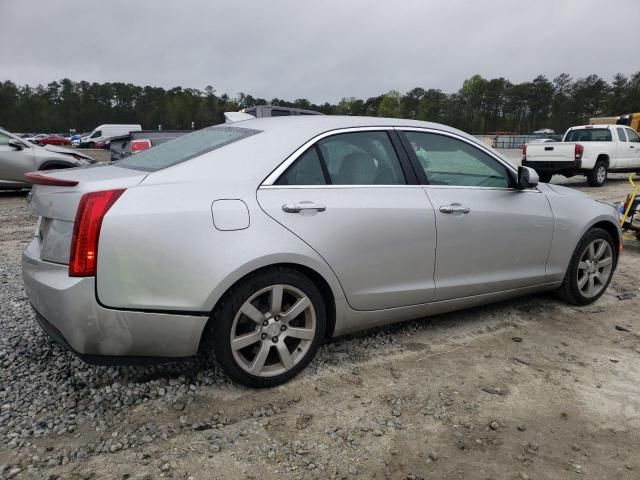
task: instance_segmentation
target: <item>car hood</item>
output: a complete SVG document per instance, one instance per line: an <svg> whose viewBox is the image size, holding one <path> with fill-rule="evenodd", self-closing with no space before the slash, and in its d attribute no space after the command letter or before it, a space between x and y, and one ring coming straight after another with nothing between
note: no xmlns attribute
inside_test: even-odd
<svg viewBox="0 0 640 480"><path fill-rule="evenodd" d="M90 163L95 163L95 160L91 157L81 152L79 152L73 149L55 146L53 145L47 145L44 147L36 147L42 150L53 153L62 158L68 159L70 156L77 160L83 159Z"/></svg>
<svg viewBox="0 0 640 480"><path fill-rule="evenodd" d="M553 184L546 184L546 187L554 193L561 196L576 197L587 197L592 198L591 196L584 192L575 189Z"/></svg>

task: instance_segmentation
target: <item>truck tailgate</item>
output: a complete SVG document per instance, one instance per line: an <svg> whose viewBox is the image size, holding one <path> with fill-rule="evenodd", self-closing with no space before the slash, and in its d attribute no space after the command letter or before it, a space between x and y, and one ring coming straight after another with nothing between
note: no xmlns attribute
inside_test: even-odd
<svg viewBox="0 0 640 480"><path fill-rule="evenodd" d="M575 142L549 142L547 143L531 143L526 145L526 162L573 162L575 159Z"/></svg>

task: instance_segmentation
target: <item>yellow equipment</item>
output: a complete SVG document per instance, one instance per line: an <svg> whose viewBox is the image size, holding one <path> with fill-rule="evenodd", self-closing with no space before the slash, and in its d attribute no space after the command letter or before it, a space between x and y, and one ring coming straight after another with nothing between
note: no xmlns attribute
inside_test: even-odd
<svg viewBox="0 0 640 480"><path fill-rule="evenodd" d="M629 113L631 114L622 115L617 118L616 124L629 126L636 131L640 133L640 113Z"/></svg>

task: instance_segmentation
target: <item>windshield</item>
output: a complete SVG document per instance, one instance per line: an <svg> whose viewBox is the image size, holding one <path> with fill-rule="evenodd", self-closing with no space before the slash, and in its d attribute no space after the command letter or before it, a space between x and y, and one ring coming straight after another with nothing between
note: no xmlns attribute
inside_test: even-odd
<svg viewBox="0 0 640 480"><path fill-rule="evenodd" d="M579 142L600 141L612 141L612 137L610 129L598 128L594 128L590 129L580 129L568 131L564 140L566 142L574 142L581 141Z"/></svg>
<svg viewBox="0 0 640 480"><path fill-rule="evenodd" d="M137 153L117 162L117 166L121 167L151 172L166 168L188 160L213 150L238 141L261 132L256 130L232 127L208 127L163 143L143 152Z"/></svg>

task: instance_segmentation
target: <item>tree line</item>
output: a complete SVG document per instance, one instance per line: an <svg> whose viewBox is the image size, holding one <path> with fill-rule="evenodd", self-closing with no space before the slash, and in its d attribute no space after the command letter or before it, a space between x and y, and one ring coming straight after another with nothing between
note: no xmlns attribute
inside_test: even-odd
<svg viewBox="0 0 640 480"><path fill-rule="evenodd" d="M344 98L336 104L315 104L306 99L286 100L274 98L269 101L241 92L234 97L218 93L209 85L203 90L179 87L168 89L124 83L92 83L65 79L38 86L18 85L9 80L0 83L0 126L14 132L42 132L89 131L101 123L140 123L146 129L182 129L199 128L224 122L224 112L265 104L315 110L328 114L361 115L409 118L443 123L474 134L498 132L527 133L540 128L551 128L560 133L572 125L587 123L590 117L616 115L640 111L640 71L630 76L619 73L609 82L595 74L575 79L564 73L552 79L539 75L531 81L515 84L504 78L486 79L479 75L466 79L456 93L446 93L439 89L415 88L403 94L395 90L365 100L352 97Z"/></svg>

